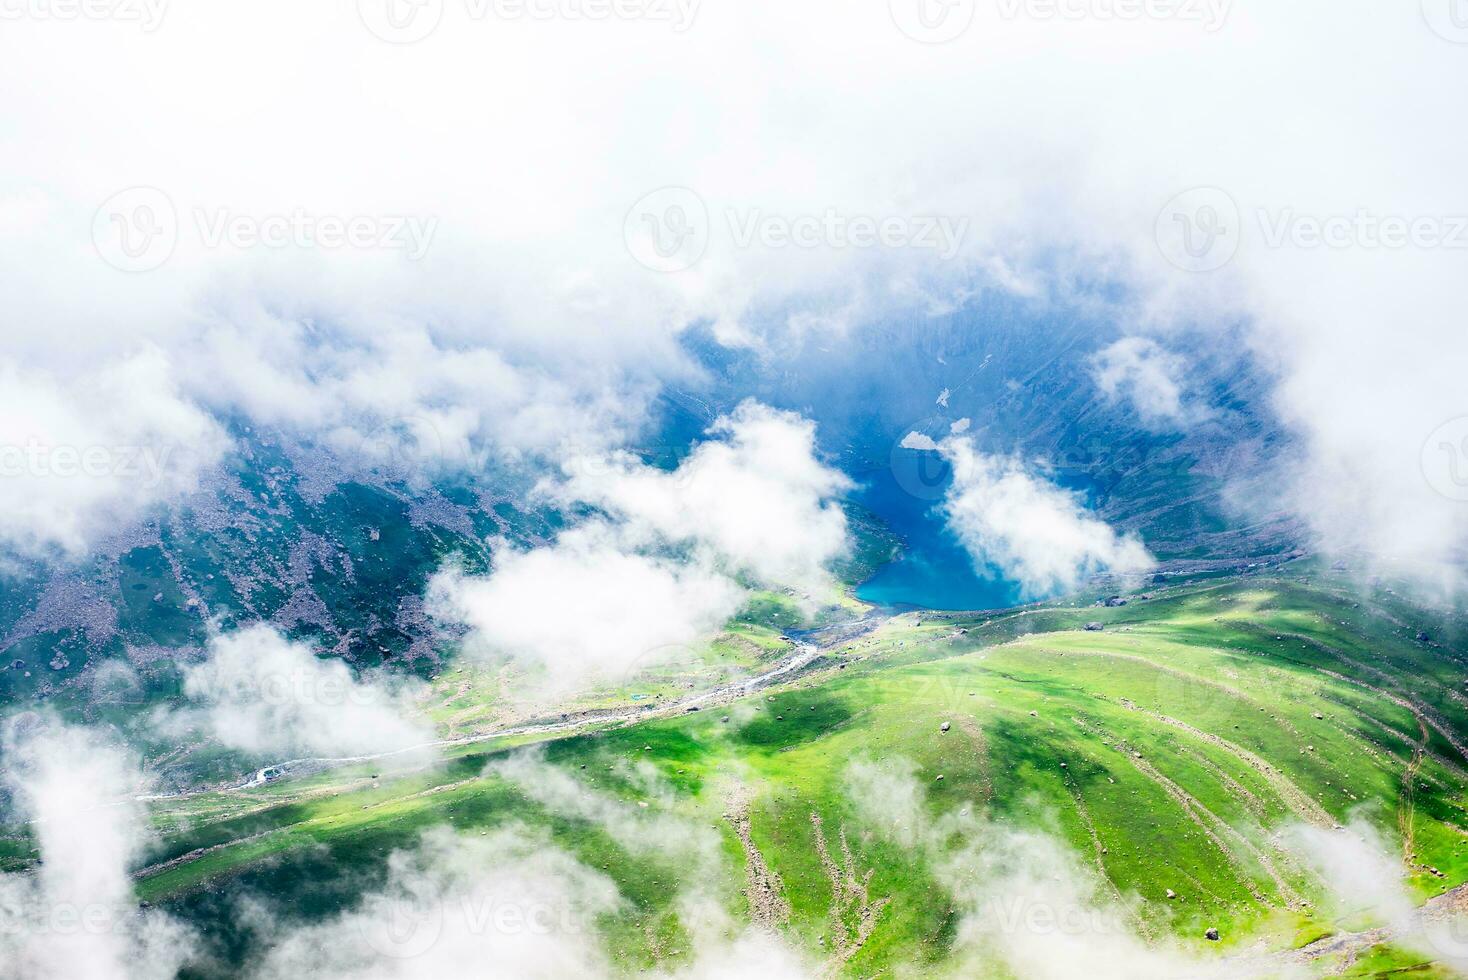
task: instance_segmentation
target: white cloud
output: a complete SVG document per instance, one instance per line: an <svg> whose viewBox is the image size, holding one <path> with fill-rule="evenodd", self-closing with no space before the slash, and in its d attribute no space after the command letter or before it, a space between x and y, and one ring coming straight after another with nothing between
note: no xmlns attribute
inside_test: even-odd
<svg viewBox="0 0 1468 980"><path fill-rule="evenodd" d="M271 936L271 946L248 976L253 980L283 980L305 976L336 980L430 980L447 977L478 976L492 963L495 976L548 980L607 977L615 972L597 918L627 909L613 881L554 844L543 833L512 824L478 837L441 827L426 832L415 847L391 854L386 885L365 894L354 908L325 923L306 926L277 922L263 909L256 933ZM732 980L757 973L775 980L809 980L817 973L777 937L751 931L737 932L717 909L684 906L677 911L692 944L692 963L674 970L649 974L657 980Z"/></svg>
<svg viewBox="0 0 1468 980"><path fill-rule="evenodd" d="M950 895L959 914L952 960L965 975L989 975L1000 962L1014 975L1029 980L1065 980L1082 975L1104 980L1173 980L1178 977L1218 980L1241 980L1262 975L1256 963L1201 958L1175 941L1145 940L1134 930L1136 896L1123 896L1085 865L1054 833L987 822L966 806L935 815L911 761L897 756L879 761L859 760L847 770L846 795L861 820L923 861L941 888ZM1267 975L1286 978L1306 975L1272 962Z"/></svg>
<svg viewBox="0 0 1468 980"><path fill-rule="evenodd" d="M1465 919L1459 910L1449 907L1442 916L1422 915L1408 890L1399 848L1391 848L1377 829L1360 818L1343 827L1328 830L1298 823L1282 830L1281 839L1300 857L1326 889L1334 905L1332 912L1343 919L1353 919L1358 927L1362 916L1369 916L1372 925L1385 925L1395 932L1394 944L1406 947L1459 970L1468 970L1468 943L1463 940Z"/></svg>
<svg viewBox="0 0 1468 980"><path fill-rule="evenodd" d="M22 715L12 720L6 740L7 786L33 830L42 861L32 876L18 873L0 875L0 975L31 980L71 980L83 977L107 977L122 980L168 980L195 952L191 932L157 910L140 912L129 872L149 841L146 814L134 798L143 780L134 758L91 730L64 727L49 717Z"/></svg>
<svg viewBox="0 0 1468 980"><path fill-rule="evenodd" d="M165 725L179 733L196 726L225 746L261 758L303 754L336 757L393 752L422 746L433 738L432 728L412 711L413 686L399 678L364 671L356 677L344 661L319 658L308 644L289 641L274 628L261 624L211 638L205 661L184 667L184 695L197 705L164 715Z"/></svg>
<svg viewBox="0 0 1468 980"><path fill-rule="evenodd" d="M615 679L636 668L661 661L687 659L688 649L721 627L743 604L745 592L725 575L702 564L688 564L628 550L613 529L597 522L564 533L550 546L519 552L505 545L497 551L490 574L474 578L449 568L437 574L429 586L429 607L437 618L465 623L495 652L546 666L550 686L568 689L596 680Z"/></svg>
<svg viewBox="0 0 1468 980"><path fill-rule="evenodd" d="M953 479L942 504L948 525L971 555L977 567L991 562L1032 595L1074 589L1088 576L1106 571L1121 574L1139 573L1154 563L1142 542L1133 534L1121 534L1086 511L1078 496L1028 471L1018 460L978 452L970 438L953 436L944 440L938 447L953 469Z"/></svg>
<svg viewBox="0 0 1468 980"><path fill-rule="evenodd" d="M181 396L165 356L153 348L69 378L28 368L10 358L0 358L0 543L25 552L59 550L79 554L94 535L115 522L143 514L148 507L196 487L201 472L216 461L228 443L215 421Z"/></svg>
<svg viewBox="0 0 1468 980"><path fill-rule="evenodd" d="M368 463L399 463L410 471L482 471L525 454L600 450L622 441L638 422L647 396L646 385L594 366L583 368L564 362L512 363L509 354L477 343L464 343L392 317L366 316L352 327L324 331L307 321L284 319L253 310L209 326L187 352L197 398L221 412L242 411L259 422L320 439Z"/></svg>
<svg viewBox="0 0 1468 980"><path fill-rule="evenodd" d="M906 434L900 442L901 448L919 451L926 451L935 452L939 450L939 444L929 436L923 433L914 431Z"/></svg>
<svg viewBox="0 0 1468 980"><path fill-rule="evenodd" d="M0 193L0 265L11 355L28 371L68 364L80 347L103 357L152 340L171 353L186 347L201 319L243 293L310 323L368 325L376 314L442 330L441 346L536 352L544 362L669 365L668 338L690 321L759 343L771 320L825 343L887 313L915 323L995 284L1046 301L1104 302L1154 336L1175 325L1246 324L1247 343L1280 379L1274 406L1303 442L1285 499L1331 543L1445 558L1468 541L1468 511L1423 479L1421 451L1437 425L1465 414L1458 367L1468 358L1461 248L1272 245L1260 215L1354 216L1360 208L1412 222L1468 214L1468 192L1455 169L1468 137L1456 120L1463 59L1413 6L1241 0L1213 8L1222 20L1103 16L1105 4L1077 5L1078 17L1040 17L1037 4L977 5L972 26L942 46L914 43L881 5L855 18L838 3L703 5L686 31L661 23L472 20L465 4L448 4L441 29L415 45L386 45L363 28L354 5L176 6L151 34L129 24L9 20L0 52L8 181ZM440 221L432 246L420 261L358 249L208 248L197 233L197 211L252 214L415 215ZM836 207L843 215L971 217L957 260L924 249L737 247L726 226L729 211L797 219ZM180 239L172 260L153 272L124 274L100 261L89 234L99 204L135 184L164 188L179 217ZM632 261L622 238L630 207L651 190L672 184L696 188L710 217L707 254L686 273L656 274ZM1155 242L1159 211L1173 195L1199 185L1222 188L1240 212L1227 230L1238 254L1213 273L1173 268ZM253 62L268 47L287 68L261 80ZM213 380L223 390L248 384L227 359Z"/></svg>
<svg viewBox="0 0 1468 980"><path fill-rule="evenodd" d="M635 805L584 785L565 771L545 762L542 755L523 751L490 765L485 773L497 775L515 785L524 794L551 812L594 823L632 855L676 864L680 877L695 889L712 880L723 864L719 834L667 812L673 793L656 769L645 762L628 774L640 785L644 791L642 803L655 802L657 807Z"/></svg>
<svg viewBox="0 0 1468 980"><path fill-rule="evenodd" d="M1185 403L1184 380L1186 365L1182 358L1166 350L1149 338L1127 337L1117 341L1098 353L1092 360L1092 374L1095 384L1109 400L1127 400L1144 422L1151 425L1176 424L1196 420L1206 415L1206 411L1195 405Z"/></svg>
<svg viewBox="0 0 1468 980"><path fill-rule="evenodd" d="M659 470L625 454L605 460L573 460L568 466L568 480L554 492L561 501L590 503L615 515L623 532L636 539L680 545L686 544L736 573L747 573L766 586L817 589L829 583L828 564L846 552L848 540L845 516L834 498L851 484L841 472L823 464L816 454L814 422L747 400L730 414L717 419L709 431L713 437L699 444L674 472Z"/></svg>
<svg viewBox="0 0 1468 980"><path fill-rule="evenodd" d="M547 546L518 552L502 542L489 575L475 578L447 568L430 585L430 609L441 619L467 624L492 652L546 665L549 684L569 689L590 681L621 677L654 663L684 660L744 606L750 585L815 591L832 585L828 565L849 547L845 517L834 498L850 481L816 457L813 424L796 415L747 401L712 425L709 434L673 472L655 468L628 454L576 456L565 465L565 479L540 490L562 506L591 504L605 514L563 533Z"/></svg>
<svg viewBox="0 0 1468 980"><path fill-rule="evenodd" d="M907 848L912 848L925 841L931 832L931 823L926 808L926 794L915 778L916 764L906 758L888 758L880 762L863 758L855 761L848 766L844 775L846 797L852 802L863 819L885 838L896 842Z"/></svg>
<svg viewBox="0 0 1468 980"><path fill-rule="evenodd" d="M418 847L391 855L387 885L364 895L356 907L321 925L271 929L278 938L259 966L249 974L255 980L286 980L306 976L337 980L413 980L482 975L488 963L497 975L549 980L604 977L611 965L595 934L597 916L616 911L623 902L612 881L551 844L544 836L519 827L506 827L483 837L463 835L441 826L425 833Z"/></svg>

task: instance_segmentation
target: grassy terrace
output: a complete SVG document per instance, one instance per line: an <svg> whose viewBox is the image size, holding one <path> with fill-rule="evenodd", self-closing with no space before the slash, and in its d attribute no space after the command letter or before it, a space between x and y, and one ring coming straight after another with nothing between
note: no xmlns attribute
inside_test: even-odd
<svg viewBox="0 0 1468 980"><path fill-rule="evenodd" d="M1176 937L1205 955L1228 956L1261 939L1280 950L1370 923L1334 917L1320 886L1273 836L1286 823L1333 825L1363 813L1399 847L1420 901L1467 881L1468 672L1451 629L1384 594L1370 604L1290 579L1248 578L1164 587L1119 608L1048 605L991 617L910 612L837 649L784 686L695 713L541 740L544 759L593 791L645 815L667 813L717 833L724 860L704 886L740 916L752 915L745 882L750 847L780 879L789 937L852 977L917 963L938 969L955 941L957 912L927 860L873 833L857 813L846 782L853 760L910 760L933 814L969 811L1000 824L1046 827L1115 895L1134 896L1138 934ZM622 968L677 960L688 944L673 899L690 868L630 851L597 823L550 809L486 767L522 746L524 739L465 745L410 771L361 766L244 790L159 802L154 815L166 845L139 874L139 896L192 920L216 941L223 963L243 954L247 937L233 931L237 897L288 898L307 919L331 915L383 880L387 855L444 822L469 834L515 822L543 828L556 843L614 879L627 903L601 923ZM864 944L834 953L838 919L856 936L860 909L836 896L817 836L844 862L835 839L847 830L854 876L870 875L870 902L888 898ZM1354 961L1348 976L1403 970L1433 976L1414 954L1381 947ZM780 652L769 634L754 631L740 643L739 657ZM1202 943L1206 926L1221 928L1223 943ZM648 765L668 792L648 791ZM453 731L455 713L446 708L439 722ZM474 702L472 683L455 697Z"/></svg>

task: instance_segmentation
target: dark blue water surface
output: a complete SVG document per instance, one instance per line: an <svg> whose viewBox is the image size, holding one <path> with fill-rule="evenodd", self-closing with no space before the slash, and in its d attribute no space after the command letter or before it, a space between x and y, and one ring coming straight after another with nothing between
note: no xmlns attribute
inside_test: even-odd
<svg viewBox="0 0 1468 980"><path fill-rule="evenodd" d="M949 530L939 507L947 479L935 454L910 454L923 457L935 470L926 473L915 467L878 470L866 475L857 501L878 516L903 539L903 554L857 588L856 595L863 601L882 606L910 606L938 609L995 609L1017 605L1023 598L1019 585L989 566L977 571L969 553Z"/></svg>
<svg viewBox="0 0 1468 980"><path fill-rule="evenodd" d="M968 610L1007 608L1049 595L1026 594L1017 581L1007 578L998 567L976 561L948 528L941 504L951 483L951 468L937 453L912 451L897 447L892 450L889 467L870 471L860 478L856 501L882 519L903 541L903 555L881 568L855 591L858 599L881 606ZM1051 474L1059 485L1080 495L1089 504L1093 503L1097 485L1081 472Z"/></svg>

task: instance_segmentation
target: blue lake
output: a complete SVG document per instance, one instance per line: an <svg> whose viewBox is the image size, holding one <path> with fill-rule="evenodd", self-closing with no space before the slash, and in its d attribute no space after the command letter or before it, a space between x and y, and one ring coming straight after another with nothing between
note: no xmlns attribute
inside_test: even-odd
<svg viewBox="0 0 1468 980"><path fill-rule="evenodd" d="M909 606L946 610L1001 609L1049 596L1025 595L1018 583L987 563L976 569L974 559L947 527L941 506L952 477L947 464L935 453L895 452L890 467L867 472L859 480L861 488L854 499L883 520L903 541L903 553L856 589L858 599L888 608ZM1098 487L1082 474L1068 473L1054 476L1059 485L1078 494L1089 505L1094 499Z"/></svg>
<svg viewBox="0 0 1468 980"><path fill-rule="evenodd" d="M886 565L856 590L857 597L866 602L889 607L911 606L938 609L994 609L1016 605L1023 601L1018 583L1005 579L995 568L977 572L972 557L948 530L939 506L948 479L940 470L930 473L884 469L867 474L856 500L885 521L903 539L903 552L900 558ZM937 458L929 454L921 454L931 461Z"/></svg>

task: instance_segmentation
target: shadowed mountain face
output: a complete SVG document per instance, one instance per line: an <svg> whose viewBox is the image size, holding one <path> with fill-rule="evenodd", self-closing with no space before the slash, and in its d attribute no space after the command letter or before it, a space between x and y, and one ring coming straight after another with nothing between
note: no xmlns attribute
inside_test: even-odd
<svg viewBox="0 0 1468 980"><path fill-rule="evenodd" d="M1243 559L1287 553L1295 542L1289 522L1279 515L1242 519L1224 503L1226 485L1248 498L1250 482L1286 442L1258 410L1264 387L1243 358L1228 349L1182 350L1196 419L1183 426L1146 426L1128 402L1105 397L1093 379L1093 357L1118 334L1094 318L985 297L982 309L852 330L842 339L790 341L784 350L730 349L695 329L684 342L700 378L664 391L638 452L655 465L675 466L716 417L748 397L813 418L822 452L856 481L846 505L858 534L858 557L839 571L869 602L988 609L1017 601L1018 589L991 568L976 575L971 558L949 534L938 510L952 474L939 456L900 447L909 432L940 440L960 421L983 452L1023 456L1118 529L1138 532L1159 560L1184 562ZM544 542L568 516L525 500L538 471L493 460L465 468L450 460L431 481L411 474L415 460L396 456L370 471L272 432L235 427L236 451L200 492L136 526L119 528L83 563L21 563L0 591L0 697L90 704L90 665L119 657L137 668L203 644L210 620L267 621L357 664L398 663L431 674L441 634L422 609L427 578L451 557L481 570L496 538L523 544ZM420 433L405 432L408 454L429 452ZM902 558L878 571L896 541L902 542Z"/></svg>
<svg viewBox="0 0 1468 980"><path fill-rule="evenodd" d="M879 573L877 586L860 594L872 601L954 608L983 608L1013 604L1019 592L992 569L975 578L971 560L952 538L936 510L951 482L950 466L935 454L902 448L903 437L916 432L938 442L959 426L984 453L1020 456L1056 483L1082 495L1088 508L1119 530L1136 531L1161 561L1245 559L1292 552L1300 531L1288 514L1272 509L1263 487L1275 461L1288 451L1288 439L1266 412L1267 386L1244 354L1213 341L1205 347L1176 350L1186 367L1187 418L1148 423L1125 398L1108 397L1095 383L1095 359L1118 335L1113 325L1088 316L985 297L983 308L854 331L841 341L808 339L780 352L732 352L696 334L688 344L713 378L705 389L670 391L663 400L665 443L682 446L715 416L747 396L815 418L822 446L860 485L852 500L874 514L909 545L907 560Z"/></svg>

